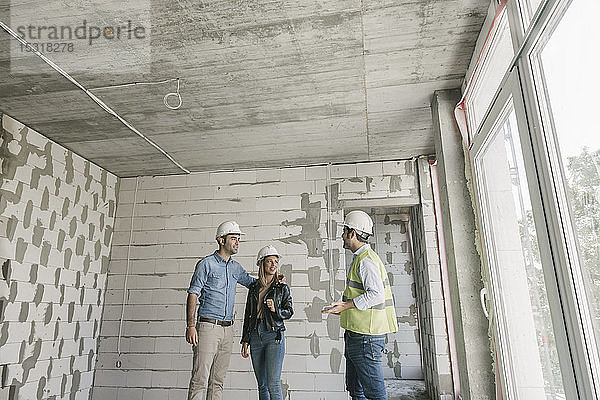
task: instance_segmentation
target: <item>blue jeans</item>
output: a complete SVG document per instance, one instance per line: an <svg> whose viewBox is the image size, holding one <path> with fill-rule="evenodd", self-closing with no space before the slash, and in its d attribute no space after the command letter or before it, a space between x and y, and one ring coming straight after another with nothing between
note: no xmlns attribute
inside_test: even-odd
<svg viewBox="0 0 600 400"><path fill-rule="evenodd" d="M345 345L346 371L346 389L353 400L387 400L387 396L383 376L382 365L383 351L385 344L385 335L365 335L346 330L344 335Z"/></svg>
<svg viewBox="0 0 600 400"><path fill-rule="evenodd" d="M281 332L281 340L277 341L277 332L267 331L262 323L257 323L257 328L251 332L250 341L250 353L255 376L258 384L259 400L282 400L282 396L280 380L285 349L285 342L283 332Z"/></svg>

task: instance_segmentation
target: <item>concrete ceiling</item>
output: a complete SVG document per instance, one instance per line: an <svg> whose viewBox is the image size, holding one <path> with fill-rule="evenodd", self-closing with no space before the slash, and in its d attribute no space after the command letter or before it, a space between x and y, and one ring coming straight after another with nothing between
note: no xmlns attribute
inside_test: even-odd
<svg viewBox="0 0 600 400"><path fill-rule="evenodd" d="M68 16L81 20L92 14L103 21L128 20L122 4L146 6L150 36L144 48L129 49L127 40L89 46L73 59L45 53L87 89L133 82L180 78L183 104L179 110L168 110L163 103L163 95L175 90L175 83L110 88L93 91L101 100L190 171L398 159L433 152L430 100L433 90L460 87L489 5L489 0L151 0L100 2L103 6L86 4L83 10L81 1L65 2L60 8L45 6L47 0L19 2L19 6L0 5L0 16L13 30L29 13L45 14L49 22ZM182 173L175 164L91 100L89 96L36 57L22 57L9 51L14 39L0 29L0 110L119 176Z"/></svg>

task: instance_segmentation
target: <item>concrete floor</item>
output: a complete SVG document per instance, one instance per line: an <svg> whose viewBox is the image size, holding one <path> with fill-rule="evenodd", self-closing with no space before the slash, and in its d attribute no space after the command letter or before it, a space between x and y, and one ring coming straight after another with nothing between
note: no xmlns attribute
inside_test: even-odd
<svg viewBox="0 0 600 400"><path fill-rule="evenodd" d="M426 390L424 381L420 380L404 380L390 379L386 381L386 388L388 396L388 400L431 400Z"/></svg>

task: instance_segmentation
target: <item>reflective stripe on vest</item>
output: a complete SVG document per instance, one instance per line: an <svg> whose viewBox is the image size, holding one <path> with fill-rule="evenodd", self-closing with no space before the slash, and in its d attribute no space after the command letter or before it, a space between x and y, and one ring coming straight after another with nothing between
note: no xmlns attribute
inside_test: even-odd
<svg viewBox="0 0 600 400"><path fill-rule="evenodd" d="M357 282L347 279L347 286L350 286L348 287L359 289L364 291L364 288L361 282ZM387 278L386 276L386 278L383 283L384 283L384 286L389 286L389 282Z"/></svg>
<svg viewBox="0 0 600 400"><path fill-rule="evenodd" d="M343 296L344 301L353 299L365 293L364 287L358 272L361 261L367 258L371 259L379 268L384 285L385 301L366 310L361 310L354 308L346 310L341 313L341 327L348 330L362 334L379 335L394 332L398 330L396 315L390 286L385 267L378 255L369 247L356 256L348 273L347 284Z"/></svg>

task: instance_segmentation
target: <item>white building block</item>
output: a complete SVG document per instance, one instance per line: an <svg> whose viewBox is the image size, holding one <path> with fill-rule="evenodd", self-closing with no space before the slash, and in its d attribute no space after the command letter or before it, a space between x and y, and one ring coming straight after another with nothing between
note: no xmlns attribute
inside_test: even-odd
<svg viewBox="0 0 600 400"><path fill-rule="evenodd" d="M209 173L207 172L200 172L198 173L192 173L188 175L187 176L187 186L192 187L204 186L208 186L209 184Z"/></svg>
<svg viewBox="0 0 600 400"><path fill-rule="evenodd" d="M330 168L331 172L330 173L331 178L352 178L357 176L357 169L356 164L343 164L339 165L332 165Z"/></svg>
<svg viewBox="0 0 600 400"><path fill-rule="evenodd" d="M258 183L265 182L269 182L280 181L281 179L281 169L259 169L257 170L256 171L256 182Z"/></svg>

